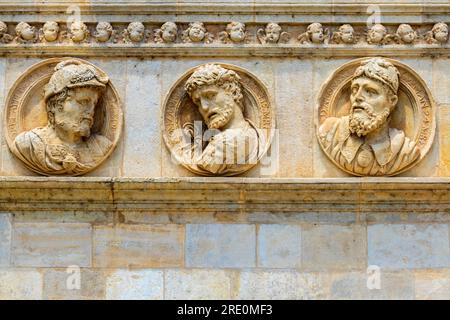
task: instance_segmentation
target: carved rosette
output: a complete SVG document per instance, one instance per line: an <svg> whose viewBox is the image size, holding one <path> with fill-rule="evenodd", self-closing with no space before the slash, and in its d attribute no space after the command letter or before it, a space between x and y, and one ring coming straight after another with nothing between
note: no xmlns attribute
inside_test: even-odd
<svg viewBox="0 0 450 320"><path fill-rule="evenodd" d="M404 133L405 137L418 148L420 152L418 157L403 166L400 166L399 170L385 174L387 176L393 176L409 169L414 166L425 157L433 142L435 133L436 123L435 115L436 111L435 104L430 91L421 77L410 67L398 61L392 59L384 58L383 59L393 64L399 72L399 78L400 82L398 92L398 102L388 118L390 128L394 128ZM331 76L326 80L319 91L317 103L317 110L315 122L318 141L323 151L334 164L348 173L359 176L363 176L365 174L359 174L347 169L342 165L337 162L323 143L319 133L319 129L324 122L330 117L339 118L349 115L351 106L350 99L350 87L352 78L356 68L360 66L361 62L371 58L360 58L351 61L345 64L333 72Z"/></svg>
<svg viewBox="0 0 450 320"><path fill-rule="evenodd" d="M275 112L273 103L266 88L258 78L246 70L237 66L228 64L217 63L222 67L236 72L240 78L240 83L242 87L244 109L243 112L244 117L250 122L258 132L259 138L259 150L257 160L249 163L244 163L234 166L234 171L227 171L220 174L215 174L201 169L194 163L188 161L179 146L184 143L185 135L179 133L186 132L187 127L192 128L192 123L203 123L200 129L204 135L207 128L198 110L198 108L192 101L185 89L185 84L188 79L199 66L189 70L182 76L176 82L171 88L164 102L162 110L162 132L163 138L167 147L171 153L173 160L195 174L205 176L232 176L240 174L254 167L267 152L270 146L275 130Z"/></svg>
<svg viewBox="0 0 450 320"><path fill-rule="evenodd" d="M38 63L32 66L19 77L11 88L6 100L4 117L5 137L8 145L12 153L23 162L26 167L35 172L42 175L53 175L58 174L75 176L84 174L96 168L113 152L122 132L123 120L123 115L121 102L117 91L111 81L108 82L104 91L95 108L94 120L91 130L91 136L98 135L104 137L104 141L108 141L108 148L104 152L102 157L95 160L93 165L88 166L80 172L74 173L56 173L44 171L42 169L35 166L25 159L18 150L15 141L16 137L23 132L46 126L48 122L46 106L44 100L44 88L55 71L55 66L59 63L66 60L74 60L87 65L94 67L99 75L106 75L105 72L88 62L77 58L51 58Z"/></svg>

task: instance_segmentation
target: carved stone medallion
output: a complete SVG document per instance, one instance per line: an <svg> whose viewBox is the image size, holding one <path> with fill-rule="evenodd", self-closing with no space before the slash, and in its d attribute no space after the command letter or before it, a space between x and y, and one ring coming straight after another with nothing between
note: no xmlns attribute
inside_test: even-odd
<svg viewBox="0 0 450 320"><path fill-rule="evenodd" d="M316 124L319 143L326 155L341 169L351 174L359 176L391 176L399 174L417 164L427 153L433 142L435 131L435 105L429 90L419 75L406 65L398 61L385 58L363 58L348 62L336 70L322 86L318 96L318 111Z"/></svg>
<svg viewBox="0 0 450 320"><path fill-rule="evenodd" d="M246 70L233 65L215 63L202 65L189 70L174 84L167 96L163 106L162 120L163 126L162 130L165 142L172 155L172 159L195 174L206 176L231 176L240 174L255 166L269 148L275 127L273 103L264 85L253 75Z"/></svg>
<svg viewBox="0 0 450 320"><path fill-rule="evenodd" d="M84 174L94 169L108 157L115 148L122 131L123 117L121 104L118 93L105 73L97 67L84 60L72 58L52 58L33 65L18 78L10 90L5 105L5 132L7 144L14 155L19 159L31 170L43 175L62 175L75 176Z"/></svg>

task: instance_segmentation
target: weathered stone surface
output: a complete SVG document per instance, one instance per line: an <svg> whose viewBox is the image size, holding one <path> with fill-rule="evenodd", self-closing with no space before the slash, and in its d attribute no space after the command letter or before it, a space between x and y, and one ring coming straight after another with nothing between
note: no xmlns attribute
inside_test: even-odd
<svg viewBox="0 0 450 320"><path fill-rule="evenodd" d="M125 108L125 138L123 165L123 176L135 177L161 176L161 165L160 160L161 148L160 125L159 119L160 115L160 102L161 98L160 85L161 63L154 61L144 62L132 59L126 62L127 68L127 82Z"/></svg>
<svg viewBox="0 0 450 320"><path fill-rule="evenodd" d="M280 62L275 65L275 76L276 84L275 97L277 109L277 122L279 139L278 150L271 150L279 153L279 167L278 176L283 177L297 176L297 177L313 175L313 157L312 146L315 142L312 135L313 131L313 118L315 102L315 93L312 89L313 85L313 80L312 65L311 61L297 60L289 60L284 62ZM306 130L303 134L301 128ZM293 88L292 83L297 83ZM299 165L299 159L301 159L301 165Z"/></svg>
<svg viewBox="0 0 450 320"><path fill-rule="evenodd" d="M72 265L77 265L80 267L91 267L91 262L92 238L90 225L81 223L15 223L13 226L12 251L12 263L14 266L43 267L66 267Z"/></svg>
<svg viewBox="0 0 450 320"><path fill-rule="evenodd" d="M439 175L449 177L450 175L450 104L441 104L438 106L439 116L439 141L435 141L439 144L440 155L439 156L440 161L439 166Z"/></svg>
<svg viewBox="0 0 450 320"><path fill-rule="evenodd" d="M185 258L187 267L230 268L237 268L254 267L256 263L256 234L255 225L237 224L225 225L227 224L190 224L186 226L186 249Z"/></svg>
<svg viewBox="0 0 450 320"><path fill-rule="evenodd" d="M9 266L10 262L11 235L11 226L10 215L5 213L0 213L0 267Z"/></svg>
<svg viewBox="0 0 450 320"><path fill-rule="evenodd" d="M387 273L380 269L379 283L373 282L366 273L355 272L343 274L335 274L331 276L332 281L330 291L330 299L350 299L355 300L368 299L372 300L401 299L414 299L414 275L411 273L406 271L395 273Z"/></svg>
<svg viewBox="0 0 450 320"><path fill-rule="evenodd" d="M65 269L45 269L44 273L43 292L43 298L51 300L88 300L92 299L96 300L105 298L105 294L106 280L105 271L100 269L95 269L79 268L72 266Z"/></svg>
<svg viewBox="0 0 450 320"><path fill-rule="evenodd" d="M231 271L219 270L213 270L185 269L175 270L171 269L165 271L165 299L175 300L193 299L204 300L231 299L231 292L234 275Z"/></svg>
<svg viewBox="0 0 450 320"><path fill-rule="evenodd" d="M449 231L447 224L402 224L394 225L381 224L368 226L368 258L369 264L389 269L435 268L450 267Z"/></svg>
<svg viewBox="0 0 450 320"><path fill-rule="evenodd" d="M106 299L111 300L159 300L163 299L163 290L164 284L163 271L159 270L144 269L140 270L116 270L109 274L106 280Z"/></svg>
<svg viewBox="0 0 450 320"><path fill-rule="evenodd" d="M240 272L236 298L239 299L259 299L263 300L276 299L274 300L283 299L295 300L304 299L323 299L328 297L324 280L318 273L301 273L293 271L253 271L245 270Z"/></svg>
<svg viewBox="0 0 450 320"><path fill-rule="evenodd" d="M450 269L444 269L442 270L423 270L414 272L415 278L415 298L422 300L450 300Z"/></svg>
<svg viewBox="0 0 450 320"><path fill-rule="evenodd" d="M302 267L308 270L329 270L356 269L365 268L367 261L366 254L366 231L364 226L356 225L349 226L329 225L315 225L302 228Z"/></svg>
<svg viewBox="0 0 450 320"><path fill-rule="evenodd" d="M301 230L300 226L290 225L268 225L260 225L258 229L258 261L257 266L267 268L301 268Z"/></svg>
<svg viewBox="0 0 450 320"><path fill-rule="evenodd" d="M37 300L42 299L42 276L40 272L36 270L14 270L4 269L0 271L0 300Z"/></svg>
<svg viewBox="0 0 450 320"><path fill-rule="evenodd" d="M178 225L171 224L167 225L118 225L114 227L106 226L96 226L94 229L94 267L121 268L133 267L137 268L158 267L178 267L183 265L183 250L184 228Z"/></svg>
<svg viewBox="0 0 450 320"><path fill-rule="evenodd" d="M443 70L447 70L448 66L449 60L448 58L437 58L432 61L432 69L431 73L433 78L433 82L431 88L435 99L438 104L450 104L450 96L448 93L448 89L450 85L450 81Z"/></svg>

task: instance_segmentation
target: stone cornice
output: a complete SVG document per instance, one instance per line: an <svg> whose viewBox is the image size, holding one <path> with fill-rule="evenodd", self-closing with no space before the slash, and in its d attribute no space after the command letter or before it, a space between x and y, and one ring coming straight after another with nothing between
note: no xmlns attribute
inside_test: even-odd
<svg viewBox="0 0 450 320"><path fill-rule="evenodd" d="M383 16L416 16L445 15L450 12L450 4L443 2L419 3L415 4L398 2L389 3L376 1L372 1L366 4L344 3L262 3L248 2L244 1L240 3L220 2L212 2L207 5L203 3L187 2L149 2L145 3L137 1L133 2L99 3L72 2L50 3L20 3L9 1L0 3L0 11L3 15L64 14L69 6L78 6L82 15L148 15L152 16L157 15L217 15L261 15L310 16L321 15L325 16L340 15L354 15L359 16L367 14L367 6L377 4Z"/></svg>
<svg viewBox="0 0 450 320"><path fill-rule="evenodd" d="M345 178L323 179L308 178L288 179L240 178L151 178L147 179L127 178L55 178L33 177L0 177L0 210L10 212L42 211L69 211L73 210L119 212L135 211L150 212L179 212L183 213L224 212L246 213L253 212L283 212L354 213L369 212L390 213L415 212L450 213L450 178Z"/></svg>
<svg viewBox="0 0 450 320"><path fill-rule="evenodd" d="M450 57L450 44L444 45L417 45L413 46L401 45L366 46L322 45L300 45L284 44L266 45L254 44L246 45L194 44L174 44L170 45L156 44L124 45L56 45L25 44L21 45L0 45L0 56L29 57L56 57L60 56L87 57L202 57L294 57L302 58L321 57L360 57L373 56L398 57Z"/></svg>

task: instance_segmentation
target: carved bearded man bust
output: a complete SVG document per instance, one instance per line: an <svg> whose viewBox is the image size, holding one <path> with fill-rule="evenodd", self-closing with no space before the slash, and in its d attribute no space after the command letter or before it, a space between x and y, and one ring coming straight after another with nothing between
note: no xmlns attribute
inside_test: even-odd
<svg viewBox="0 0 450 320"><path fill-rule="evenodd" d="M244 103L239 74L232 70L226 69L216 64L207 64L196 69L185 84L185 88L201 115L208 128L208 132L202 136L207 138L206 145L199 154L194 152L194 164L198 170L208 175L232 175L242 172L243 166L256 163L259 153L259 136L255 127L249 120L244 118Z"/></svg>
<svg viewBox="0 0 450 320"><path fill-rule="evenodd" d="M351 103L350 114L339 118L335 117L328 117L319 128L319 138L324 150L335 162L348 171L361 176L372 176L391 175L401 170L419 158L420 152L416 144L407 137L403 131L389 126L390 115L398 102L399 72L395 66L382 58L372 58L361 63L354 73L351 85L351 92L350 99Z"/></svg>
<svg viewBox="0 0 450 320"><path fill-rule="evenodd" d="M85 172L98 164L99 159L103 158L113 144L107 137L90 132L94 122L94 113L97 104L109 79L105 76L99 75L95 68L76 60L66 60L57 65L54 72L44 90L44 102L46 106L48 121L47 125L23 132L17 136L14 143L16 148L28 167L35 171L50 175L77 175Z"/></svg>

